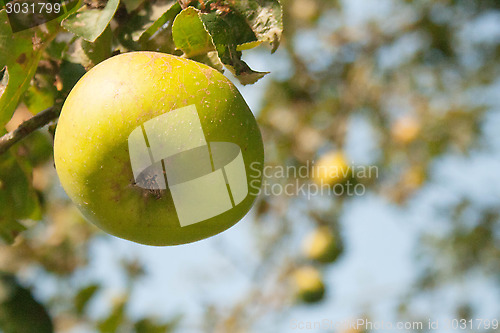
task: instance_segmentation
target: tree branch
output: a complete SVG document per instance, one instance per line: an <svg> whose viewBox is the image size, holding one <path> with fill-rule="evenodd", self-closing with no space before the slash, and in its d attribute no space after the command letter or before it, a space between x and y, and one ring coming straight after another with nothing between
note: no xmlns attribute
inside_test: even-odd
<svg viewBox="0 0 500 333"><path fill-rule="evenodd" d="M3 154L15 144L36 130L44 126L50 122L58 117L60 113L60 106L55 105L40 112L31 118L23 122L18 128L13 131L6 134L0 137L0 154Z"/></svg>

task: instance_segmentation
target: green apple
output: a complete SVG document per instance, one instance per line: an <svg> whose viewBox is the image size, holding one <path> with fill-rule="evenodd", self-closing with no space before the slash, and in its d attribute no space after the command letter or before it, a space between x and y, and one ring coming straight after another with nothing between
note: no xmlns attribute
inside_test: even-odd
<svg viewBox="0 0 500 333"><path fill-rule="evenodd" d="M341 244L335 234L327 227L319 227L305 237L303 244L303 251L306 256L310 259L315 260L322 263L330 263L336 260L342 250Z"/></svg>
<svg viewBox="0 0 500 333"><path fill-rule="evenodd" d="M235 86L224 76L210 67L190 60L156 52L130 52L113 57L97 65L82 77L70 93L63 106L55 134L54 152L56 169L63 188L86 218L110 234L139 243L151 245L174 245L192 242L218 234L238 222L251 208L260 189L264 155L262 139L256 120Z"/></svg>
<svg viewBox="0 0 500 333"><path fill-rule="evenodd" d="M312 176L313 180L317 185L322 186L328 185L332 186L343 182L351 176L352 171L349 165L346 157L344 153L340 151L333 150L320 157L318 161L314 166L312 172Z"/></svg>
<svg viewBox="0 0 500 333"><path fill-rule="evenodd" d="M308 303L314 303L318 302L323 299L325 292L325 286L322 279L321 273L315 268L311 266L305 266L296 269L293 273L293 281L295 288L297 300Z"/></svg>

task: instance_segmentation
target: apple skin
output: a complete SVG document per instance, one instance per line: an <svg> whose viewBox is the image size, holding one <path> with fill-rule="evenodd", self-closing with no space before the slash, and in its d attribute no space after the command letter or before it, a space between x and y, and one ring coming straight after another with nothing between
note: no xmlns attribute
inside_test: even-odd
<svg viewBox="0 0 500 333"><path fill-rule="evenodd" d="M410 116L407 116L400 118L392 125L391 130L391 135L394 142L400 145L407 145L415 141L418 137L421 131L421 125L418 119Z"/></svg>
<svg viewBox="0 0 500 333"><path fill-rule="evenodd" d="M55 165L61 184L69 197L88 220L112 235L139 243L159 246L189 243L215 235L234 225L249 211L255 200L261 185L261 176L264 157L262 137L254 116L235 86L224 76L210 67L193 61L162 53L140 51L122 54L110 58L96 66L83 76L70 93L62 109L55 135L54 151ZM196 106L207 142L233 142L240 146L244 158L249 193L243 201L221 215L181 228L169 189L157 193L135 186L128 148L128 137L132 131L145 122L167 112L192 104Z"/></svg>
<svg viewBox="0 0 500 333"><path fill-rule="evenodd" d="M293 280L296 290L296 297L298 301L308 303L316 303L320 301L324 298L325 292L325 286L323 282L321 273L315 268L311 266L305 266L296 269L293 273Z"/></svg>
<svg viewBox="0 0 500 333"><path fill-rule="evenodd" d="M305 239L303 245L303 250L306 256L310 259L315 260L321 263L330 263L335 261L343 250L338 239L336 235L330 231L328 227L323 227L318 228L308 235Z"/></svg>
<svg viewBox="0 0 500 333"><path fill-rule="evenodd" d="M313 174L313 180L317 185L322 186L328 185L331 186L341 183L350 178L352 172L348 163L346 157L342 151L337 151L333 150L320 157L317 163L314 167Z"/></svg>

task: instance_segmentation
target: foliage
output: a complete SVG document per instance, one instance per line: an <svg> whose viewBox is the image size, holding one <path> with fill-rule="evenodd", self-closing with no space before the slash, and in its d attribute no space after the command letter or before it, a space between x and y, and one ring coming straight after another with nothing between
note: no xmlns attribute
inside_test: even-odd
<svg viewBox="0 0 500 333"><path fill-rule="evenodd" d="M35 327L37 332L44 333L53 332L53 325L50 317L45 308L34 299L30 291L19 285L15 277L11 274L0 272L0 287L1 295L0 306L0 325L5 332L25 332L32 331Z"/></svg>

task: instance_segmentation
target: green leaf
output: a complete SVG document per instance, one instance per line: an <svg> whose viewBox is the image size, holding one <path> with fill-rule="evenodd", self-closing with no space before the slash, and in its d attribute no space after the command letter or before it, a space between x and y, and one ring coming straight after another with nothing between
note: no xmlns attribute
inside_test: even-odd
<svg viewBox="0 0 500 333"><path fill-rule="evenodd" d="M216 49L215 48L212 39L200 18L200 11L192 7L189 7L185 9L175 18L172 29L172 34L176 47L184 52L186 56L190 58L198 55L205 54Z"/></svg>
<svg viewBox="0 0 500 333"><path fill-rule="evenodd" d="M54 84L56 79L54 71L49 71L43 72L39 71L34 77L31 81L31 84L25 92L22 100L32 114L36 114L54 105L57 93L57 89Z"/></svg>
<svg viewBox="0 0 500 333"><path fill-rule="evenodd" d="M251 41L253 42L249 42L241 44L240 43L237 47L237 50L240 51L248 50L254 48L258 46L263 42L260 41Z"/></svg>
<svg viewBox="0 0 500 333"><path fill-rule="evenodd" d="M150 39L158 30L168 22L172 22L177 15L181 12L180 4L176 2L166 11L149 27L142 33L139 39L139 42L143 43Z"/></svg>
<svg viewBox="0 0 500 333"><path fill-rule="evenodd" d="M226 66L236 77L242 85L253 84L266 75L270 72L260 72L252 70L244 61L241 60L237 62L236 61L235 66L227 65Z"/></svg>
<svg viewBox="0 0 500 333"><path fill-rule="evenodd" d="M128 50L153 50L158 52L173 53L175 49L171 35L171 23L175 17L181 10L180 5L175 1L170 0L166 1L161 1L153 2L147 1L142 4L140 9L120 18L120 23L114 32L114 34L122 46Z"/></svg>
<svg viewBox="0 0 500 333"><path fill-rule="evenodd" d="M122 0L123 5L124 4L127 11L129 13L137 9L144 1L145 0Z"/></svg>
<svg viewBox="0 0 500 333"><path fill-rule="evenodd" d="M239 45L258 41L256 36L248 24L243 16L236 11L232 11L223 15L216 12L210 14L215 15L217 19L223 21L231 30L231 34L227 35L227 40L234 44Z"/></svg>
<svg viewBox="0 0 500 333"><path fill-rule="evenodd" d="M101 287L97 284L92 284L90 285L85 287L79 290L74 299L74 303L75 309L78 315L82 315L88 303L100 288Z"/></svg>
<svg viewBox="0 0 500 333"><path fill-rule="evenodd" d="M88 69L94 66L103 61L111 56L112 52L112 43L113 35L110 27L108 26L105 30L93 43L85 40L81 40L81 47L86 57L86 62L81 64Z"/></svg>
<svg viewBox="0 0 500 333"><path fill-rule="evenodd" d="M136 322L135 322L134 326L135 332L140 333L161 333L174 332L177 325L181 318L175 318L171 321L166 323L160 323L156 320L152 318L143 318Z"/></svg>
<svg viewBox="0 0 500 333"><path fill-rule="evenodd" d="M37 219L41 218L41 210L37 195L31 186L29 174L31 174L31 167L27 161L20 162L10 151L0 155L0 235L6 243L13 243L14 237L25 228L17 221L21 219Z"/></svg>
<svg viewBox="0 0 500 333"><path fill-rule="evenodd" d="M229 15L224 16L215 13L203 14L201 16L202 22L211 36L216 48L219 57L221 61L235 76L243 85L252 84L267 74L269 72L258 72L254 71L241 59L242 53L237 49L238 42L234 39L240 37L240 41L248 39L241 39L246 34L241 32L235 34L235 31L240 29L234 30L235 24L239 24L236 17L232 17ZM244 31L243 28L239 31Z"/></svg>
<svg viewBox="0 0 500 333"><path fill-rule="evenodd" d="M57 20L56 21L60 24L62 24L62 21L68 17L76 12L82 6L83 2L83 0L70 0L68 1L63 1L63 6L64 14L58 16Z"/></svg>
<svg viewBox="0 0 500 333"><path fill-rule="evenodd" d="M48 133L42 130L40 130L32 133L28 136L13 146L12 149L19 149L23 152L23 156L27 161L28 165L35 167L46 162L53 157L53 146L52 141Z"/></svg>
<svg viewBox="0 0 500 333"><path fill-rule="evenodd" d="M20 285L14 275L0 271L0 295L2 296L0 300L0 326L3 332L50 333L54 331L52 320L44 306L37 301L35 299L30 291Z"/></svg>
<svg viewBox="0 0 500 333"><path fill-rule="evenodd" d="M258 72L251 70L247 64L241 60L241 52L237 50L238 45L254 42L258 42L256 37L243 16L237 12L233 12L221 14L217 12L209 13L203 13L199 10L193 7L188 7L178 14L174 21L172 29L172 36L177 48L183 51L186 57L205 63L221 71L225 64L242 84L250 84L255 82L268 73L264 72Z"/></svg>
<svg viewBox="0 0 500 333"><path fill-rule="evenodd" d="M40 88L36 86L32 85L26 90L23 100L26 105L31 113L36 114L54 105L55 98L55 94L54 90L46 87Z"/></svg>
<svg viewBox="0 0 500 333"><path fill-rule="evenodd" d="M90 42L94 42L104 31L110 22L116 11L119 4L119 0L109 0L103 9L85 9L77 12L71 15L64 20L63 20L62 24L65 29L81 37Z"/></svg>
<svg viewBox="0 0 500 333"><path fill-rule="evenodd" d="M3 242L7 244L13 244L16 238L19 234L27 229L24 225L13 219L8 219L2 220L1 216L0 219L1 224L0 231L0 237Z"/></svg>
<svg viewBox="0 0 500 333"><path fill-rule="evenodd" d="M115 304L109 316L98 324L98 328L100 332L105 333L114 333L118 331L118 329L123 322L125 318L125 307L126 303L124 299Z"/></svg>
<svg viewBox="0 0 500 333"><path fill-rule="evenodd" d="M8 23L6 11L2 9L0 12L0 70L4 68L4 77L0 86L0 127L3 127L10 119L18 104L20 99L28 87L36 71L44 46L34 42L38 35L33 36L33 31L23 31L16 34L15 39Z"/></svg>
<svg viewBox="0 0 500 333"><path fill-rule="evenodd" d="M192 57L190 58L193 60L202 63L206 64L222 73L224 72L224 66L219 57L218 56L217 51L212 51L205 54L200 55Z"/></svg>
<svg viewBox="0 0 500 333"><path fill-rule="evenodd" d="M49 10L48 4L44 8L35 6L48 2L44 0L25 0L15 2L22 4L27 2L28 6L19 8L20 10L13 8L8 15L10 25L14 33L38 27L37 30L43 25L45 26L41 29L46 29L50 26L59 26L61 21L67 16L78 9L78 6L81 5L81 0L75 0L65 1L62 3L54 1L49 2L54 6ZM1 8L4 1L0 1ZM61 7L54 7L57 3Z"/></svg>
<svg viewBox="0 0 500 333"><path fill-rule="evenodd" d="M54 40L47 46L46 51L49 56L57 60L61 60L65 51L67 50L68 46L68 41L66 40L58 40L57 38Z"/></svg>
<svg viewBox="0 0 500 333"><path fill-rule="evenodd" d="M272 52L276 51L279 45L281 38L283 29L282 14L282 8L279 0L243 0L241 1L234 1L231 4L236 10L244 16L248 24L260 42L269 42L272 46Z"/></svg>
<svg viewBox="0 0 500 333"><path fill-rule="evenodd" d="M61 78L63 87L62 92L69 92L83 75L86 73L85 68L81 64L63 60L60 67L60 72L59 74Z"/></svg>

